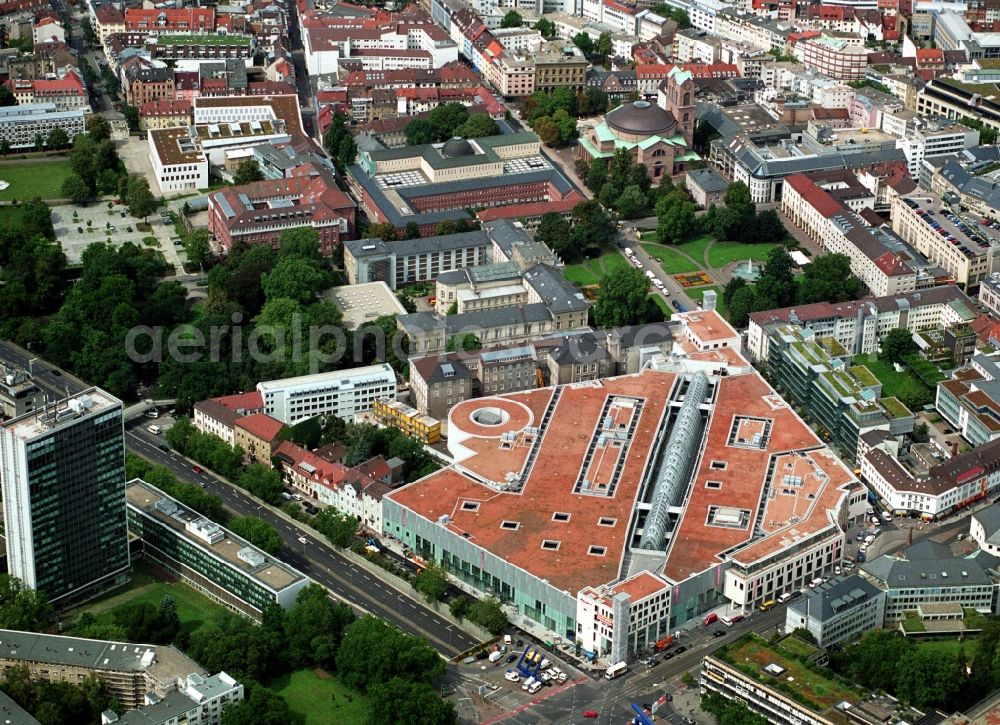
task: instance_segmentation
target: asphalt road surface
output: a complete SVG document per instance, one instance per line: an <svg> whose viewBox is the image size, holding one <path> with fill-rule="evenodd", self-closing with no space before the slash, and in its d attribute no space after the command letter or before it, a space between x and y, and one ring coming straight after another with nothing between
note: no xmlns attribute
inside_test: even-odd
<svg viewBox="0 0 1000 725"><path fill-rule="evenodd" d="M182 481L196 484L221 497L227 509L239 516L254 515L273 525L278 531L285 545L277 557L327 587L335 598L349 604L360 613L369 613L393 622L409 633L425 637L436 650L449 657L475 646L478 641L428 608L397 591L366 571L360 569L331 547L274 512L268 507L236 487L206 471L195 473L192 469L193 463L172 451L163 451L158 447L165 442L139 426L147 420L142 419L126 427L125 444L129 450L153 462L167 467ZM0 360L33 371L35 382L54 400L87 388L80 380L4 341L0 341ZM299 537L305 537L307 544L300 543Z"/></svg>

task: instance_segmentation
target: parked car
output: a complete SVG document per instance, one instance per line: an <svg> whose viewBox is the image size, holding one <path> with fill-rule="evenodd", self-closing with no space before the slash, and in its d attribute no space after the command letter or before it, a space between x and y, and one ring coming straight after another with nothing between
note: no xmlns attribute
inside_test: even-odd
<svg viewBox="0 0 1000 725"><path fill-rule="evenodd" d="M683 645L677 648L674 652L675 655L679 655L687 651L687 647Z"/></svg>
<svg viewBox="0 0 1000 725"><path fill-rule="evenodd" d="M197 465L193 465L191 470L195 473L202 473L202 469L201 467Z"/></svg>
<svg viewBox="0 0 1000 725"><path fill-rule="evenodd" d="M598 711L594 710L587 710L582 713L582 717L590 719L595 719L599 717Z"/></svg>
<svg viewBox="0 0 1000 725"><path fill-rule="evenodd" d="M715 630L712 634L713 639L714 638L719 638L725 636L725 631L721 630Z"/></svg>

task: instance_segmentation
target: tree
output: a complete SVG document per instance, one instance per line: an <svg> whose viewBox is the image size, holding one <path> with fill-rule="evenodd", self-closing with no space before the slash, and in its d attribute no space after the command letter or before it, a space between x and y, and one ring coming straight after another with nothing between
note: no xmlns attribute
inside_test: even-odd
<svg viewBox="0 0 1000 725"><path fill-rule="evenodd" d="M454 129L453 134L466 139L479 138L496 135L500 134L500 129L497 123L486 113L474 113L462 124Z"/></svg>
<svg viewBox="0 0 1000 725"><path fill-rule="evenodd" d="M256 159L248 158L240 163L233 177L233 185L242 185L263 180L264 176Z"/></svg>
<svg viewBox="0 0 1000 725"><path fill-rule="evenodd" d="M130 134L137 134L140 130L140 117L139 110L137 107L127 104L122 105L122 113L128 127Z"/></svg>
<svg viewBox="0 0 1000 725"><path fill-rule="evenodd" d="M212 254L210 238L210 233L208 229L200 228L193 231L185 236L182 241L182 248L186 255L189 262L203 268L207 262L211 259Z"/></svg>
<svg viewBox="0 0 1000 725"><path fill-rule="evenodd" d="M91 114L86 123L86 133L94 142L98 143L104 141L110 140L111 132L110 123L102 116L98 114Z"/></svg>
<svg viewBox="0 0 1000 725"><path fill-rule="evenodd" d="M482 344L479 338L475 335L471 333L466 333L453 336L447 340L446 347L446 352L469 352L481 349Z"/></svg>
<svg viewBox="0 0 1000 725"><path fill-rule="evenodd" d="M35 134L33 142L34 149L37 151L41 151L44 147L44 137L40 132Z"/></svg>
<svg viewBox="0 0 1000 725"><path fill-rule="evenodd" d="M455 129L465 123L469 117L468 109L462 104L458 102L438 104L429 114L428 120L434 130L435 141L445 141L455 136Z"/></svg>
<svg viewBox="0 0 1000 725"><path fill-rule="evenodd" d="M719 725L767 725L767 718L749 709L744 701L737 699L729 699L718 693L709 691L701 696L701 705L702 709L714 715Z"/></svg>
<svg viewBox="0 0 1000 725"><path fill-rule="evenodd" d="M613 44L611 36L609 32L602 32L594 46L594 51L603 58L606 59L613 55Z"/></svg>
<svg viewBox="0 0 1000 725"><path fill-rule="evenodd" d="M330 286L331 281L328 273L321 269L312 261L298 257L287 257L279 259L272 270L262 277L262 285L266 299L269 301L280 298L292 299L303 305L307 305L315 301L317 293Z"/></svg>
<svg viewBox="0 0 1000 725"><path fill-rule="evenodd" d="M445 663L435 651L423 641L402 632L386 621L368 615L355 621L346 628L336 656L337 671L343 682L350 687L366 692L397 677L410 682L432 684L445 672Z"/></svg>
<svg viewBox="0 0 1000 725"><path fill-rule="evenodd" d="M283 486L280 472L268 466L258 463L254 463L249 465L239 477L238 484L258 498L272 505L280 504Z"/></svg>
<svg viewBox="0 0 1000 725"><path fill-rule="evenodd" d="M728 185L724 199L725 206L730 209L755 211L755 206L752 201L750 191L746 184L742 182L733 182Z"/></svg>
<svg viewBox="0 0 1000 725"><path fill-rule="evenodd" d="M9 141L5 137L0 140L0 154L5 156L9 154L11 150L11 146ZM0 86L1 88L6 86Z"/></svg>
<svg viewBox="0 0 1000 725"><path fill-rule="evenodd" d="M44 592L24 587L20 579L7 575L0 575L0 629L40 632L48 628L51 622L52 608L48 602Z"/></svg>
<svg viewBox="0 0 1000 725"><path fill-rule="evenodd" d="M583 93L577 96L577 112L581 115L588 115L598 113L602 113L607 110L608 104L608 98L607 93L597 86L588 86Z"/></svg>
<svg viewBox="0 0 1000 725"><path fill-rule="evenodd" d="M509 619L503 610L500 601L494 598L489 598L476 601L468 608L467 619L485 628L493 635L500 635L509 624Z"/></svg>
<svg viewBox="0 0 1000 725"><path fill-rule="evenodd" d="M381 222L369 226L367 232L367 236L373 238L379 238L385 241L394 241L398 239L398 234L396 228L389 222Z"/></svg>
<svg viewBox="0 0 1000 725"><path fill-rule="evenodd" d="M276 529L271 524L253 516L233 518L227 526L232 532L245 539L251 544L272 555L276 554L282 549L282 541Z"/></svg>
<svg viewBox="0 0 1000 725"><path fill-rule="evenodd" d="M434 126L427 119L419 118L410 122L405 128L404 133L407 145L411 146L432 143L436 140L436 135Z"/></svg>
<svg viewBox="0 0 1000 725"><path fill-rule="evenodd" d="M458 720L454 704L441 698L433 687L424 683L411 683L399 678L394 678L387 683L374 685L369 692L369 717L366 725L381 725L385 723L420 723L420 725L457 725Z"/></svg>
<svg viewBox="0 0 1000 725"><path fill-rule="evenodd" d="M614 239L616 232L615 224L599 202L593 199L578 203L571 212L571 226L570 239L563 248L554 247L553 250L567 263L573 263L583 258L597 256Z"/></svg>
<svg viewBox="0 0 1000 725"><path fill-rule="evenodd" d="M617 210L623 218L630 219L634 219L643 216L646 210L646 196L642 189L637 185L633 185L625 188L617 200Z"/></svg>
<svg viewBox="0 0 1000 725"><path fill-rule="evenodd" d="M11 89L5 85L0 85L0 106L10 106L17 105L16 99Z"/></svg>
<svg viewBox="0 0 1000 725"><path fill-rule="evenodd" d="M782 243L788 238L788 234L780 217L776 211L772 209L768 209L758 213L755 220L753 241Z"/></svg>
<svg viewBox="0 0 1000 725"><path fill-rule="evenodd" d="M463 595L457 595L449 604L449 612L457 619L462 619L467 615L470 604L468 598Z"/></svg>
<svg viewBox="0 0 1000 725"><path fill-rule="evenodd" d="M696 231L698 223L696 215L696 207L688 195L683 190L675 190L658 201L656 205L656 213L658 220L657 235L660 242L678 243Z"/></svg>
<svg viewBox="0 0 1000 725"><path fill-rule="evenodd" d="M594 43L590 36L585 32L581 32L571 38L573 44L580 49L583 54L588 57L594 53Z"/></svg>
<svg viewBox="0 0 1000 725"><path fill-rule="evenodd" d="M918 348L912 337L912 333L908 329L902 328L897 328L890 331L883 339L881 345L881 358L893 363L902 364L907 357L917 352Z"/></svg>
<svg viewBox="0 0 1000 725"><path fill-rule="evenodd" d="M335 546L346 548L355 540L359 522L357 518L345 515L329 507L322 510L313 520L313 527L322 534Z"/></svg>
<svg viewBox="0 0 1000 725"><path fill-rule="evenodd" d="M404 228L403 239L417 239L421 237L421 233L419 225L414 221L410 220Z"/></svg>
<svg viewBox="0 0 1000 725"><path fill-rule="evenodd" d="M353 164L357 156L357 146L353 137L347 134L341 141L337 148L335 159L342 169Z"/></svg>
<svg viewBox="0 0 1000 725"><path fill-rule="evenodd" d="M542 216L536 234L536 239L545 243L554 249L557 247L564 248L570 242L570 226L569 222L562 214L555 212L548 212Z"/></svg>
<svg viewBox="0 0 1000 725"><path fill-rule="evenodd" d="M335 658L345 630L356 620L350 607L342 603L334 604L326 590L318 584L311 584L297 594L295 605L283 621L283 638L287 645L287 656L290 666L295 669L313 666L328 668L335 666Z"/></svg>
<svg viewBox="0 0 1000 725"><path fill-rule="evenodd" d="M149 189L148 181L144 177L138 176L131 177L127 187L128 191L127 200L130 214L135 217L141 217L143 220L157 208L158 202Z"/></svg>
<svg viewBox="0 0 1000 725"><path fill-rule="evenodd" d="M769 254L763 270L755 286L755 291L757 299L757 309L764 310L790 306L794 301L797 293L796 285L791 271L793 263L789 254L784 248L779 247L772 250Z"/></svg>
<svg viewBox="0 0 1000 725"><path fill-rule="evenodd" d="M747 326L749 322L749 314L756 309L757 300L754 288L743 285L736 289L729 302L727 303L729 311L729 320L733 327L739 329Z"/></svg>
<svg viewBox="0 0 1000 725"><path fill-rule="evenodd" d="M53 127L48 134L45 143L48 148L53 149L61 149L69 145L69 139L65 130L60 127Z"/></svg>
<svg viewBox="0 0 1000 725"><path fill-rule="evenodd" d="M413 582L414 588L423 595L428 602L437 602L443 600L448 590L449 585L447 577L442 568L433 562L428 562L427 566L417 575Z"/></svg>
<svg viewBox="0 0 1000 725"><path fill-rule="evenodd" d="M724 304L728 307L730 306L734 295L738 290L747 286L746 280L740 277L733 276L727 283L723 291L722 296Z"/></svg>
<svg viewBox="0 0 1000 725"><path fill-rule="evenodd" d="M602 276L597 301L593 308L594 320L600 327L611 328L640 323L644 320L636 318L645 308L645 300L649 292L649 280L643 272L630 266L617 268Z"/></svg>
<svg viewBox="0 0 1000 725"><path fill-rule="evenodd" d="M278 258L299 257L311 260L322 265L324 259L320 249L319 235L315 228L310 226L302 226L284 230L279 237L279 245Z"/></svg>
<svg viewBox="0 0 1000 725"><path fill-rule="evenodd" d="M522 26L523 22L522 16L515 10L509 10L503 17L501 21L501 28L517 28Z"/></svg>
<svg viewBox="0 0 1000 725"><path fill-rule="evenodd" d="M535 25L534 28L539 31L544 38L549 39L555 37L557 31L554 23L550 20L542 16Z"/></svg>
<svg viewBox="0 0 1000 725"><path fill-rule="evenodd" d="M284 725L295 720L286 701L280 696L256 682L251 682L247 687L248 691L242 701L228 706L223 710L221 721L222 725Z"/></svg>
<svg viewBox="0 0 1000 725"><path fill-rule="evenodd" d="M844 254L825 254L814 259L811 264L805 266L802 282L798 286L798 304L806 304L823 301L840 302L856 299L861 290L861 282L850 272L851 259Z"/></svg>
<svg viewBox="0 0 1000 725"><path fill-rule="evenodd" d="M79 205L85 205L91 198L91 191L81 177L76 174L72 174L64 180L61 189L62 195L73 203Z"/></svg>
<svg viewBox="0 0 1000 725"><path fill-rule="evenodd" d="M150 642L156 644L170 644L178 634L180 623L176 613L176 605L171 601L165 607L162 600L160 608L148 602L136 601L128 602L116 609L114 614L115 624L125 631L127 640L134 642Z"/></svg>

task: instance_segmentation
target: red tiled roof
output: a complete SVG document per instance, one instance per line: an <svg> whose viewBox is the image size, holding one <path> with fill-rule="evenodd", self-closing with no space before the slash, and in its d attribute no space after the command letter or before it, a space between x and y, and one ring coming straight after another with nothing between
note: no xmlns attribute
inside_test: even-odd
<svg viewBox="0 0 1000 725"><path fill-rule="evenodd" d="M838 202L827 192L818 186L804 174L793 174L785 179L786 187L791 187L808 203L824 216L829 217L841 211L842 205Z"/></svg>
<svg viewBox="0 0 1000 725"><path fill-rule="evenodd" d="M234 410L263 411L263 401L261 392L255 390L250 392L218 397L211 399L230 410Z"/></svg>
<svg viewBox="0 0 1000 725"><path fill-rule="evenodd" d="M874 260L875 265L884 273L888 276L899 276L913 274L909 266L894 253L888 250L886 253Z"/></svg>
<svg viewBox="0 0 1000 725"><path fill-rule="evenodd" d="M918 48L916 51L916 59L918 64L927 63L944 63L944 54L941 49L933 48Z"/></svg>
<svg viewBox="0 0 1000 725"><path fill-rule="evenodd" d="M834 108L814 107L812 110L812 114L815 120L838 119L848 119L850 118L848 110L845 108Z"/></svg>
<svg viewBox="0 0 1000 725"><path fill-rule="evenodd" d="M234 426L242 428L254 436L267 442L273 441L285 426L282 422L275 419L270 416L263 413L257 413L251 415L239 418L235 421Z"/></svg>
<svg viewBox="0 0 1000 725"><path fill-rule="evenodd" d="M191 102L189 99L179 100L170 100L163 99L155 101L148 102L139 109L140 117L172 117L184 115L190 115L191 107Z"/></svg>
<svg viewBox="0 0 1000 725"><path fill-rule="evenodd" d="M349 469L341 463L329 461L290 441L281 441L275 451L275 456L287 467L293 469L295 473L331 489L335 489L347 476ZM301 464L306 464L307 468L303 468Z"/></svg>

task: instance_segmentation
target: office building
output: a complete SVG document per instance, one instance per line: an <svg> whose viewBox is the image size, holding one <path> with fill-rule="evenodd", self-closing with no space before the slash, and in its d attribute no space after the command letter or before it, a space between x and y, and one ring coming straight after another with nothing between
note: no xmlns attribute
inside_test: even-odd
<svg viewBox="0 0 1000 725"><path fill-rule="evenodd" d="M391 399L379 399L374 402L373 415L376 420L383 425L397 428L407 435L428 444L433 444L439 442L441 437L440 421L423 414L402 402Z"/></svg>
<svg viewBox="0 0 1000 725"><path fill-rule="evenodd" d="M944 285L912 293L877 297L839 303L823 302L751 313L747 342L747 350L754 361L766 361L769 356L769 339L765 329L770 323L781 322L804 326L812 330L817 338L832 337L851 355L877 353L883 337L892 329L903 328L913 332L923 329L944 328L957 324L970 323L977 318L975 303L959 288L953 285Z"/></svg>
<svg viewBox="0 0 1000 725"><path fill-rule="evenodd" d="M190 674L207 675L204 669L174 646L128 643L8 630L0 630L0 666L4 671L20 666L27 668L33 680L44 682L67 682L78 684L90 675L96 675L115 699L127 710L142 708L149 693L163 698L178 688Z"/></svg>
<svg viewBox="0 0 1000 725"><path fill-rule="evenodd" d="M796 44L795 52L806 68L813 69L836 80L856 80L865 77L868 63L868 50L859 39L855 41L846 38L834 37L825 34L817 38L803 40Z"/></svg>
<svg viewBox="0 0 1000 725"><path fill-rule="evenodd" d="M699 683L703 692L716 693L728 699L744 703L753 712L764 717L773 725L842 725L856 720L845 716L845 711L860 713L862 701L871 695L818 666L805 666L802 657L818 657L822 654L816 647L791 635L772 643L755 634L749 634L705 657L702 663ZM788 677L794 681L794 695L785 688ZM867 723L877 721L876 717L863 715L859 722Z"/></svg>
<svg viewBox="0 0 1000 725"><path fill-rule="evenodd" d="M348 188L361 208L373 222L390 223L401 233L409 222L417 223L423 236L431 236L442 221L471 220L469 209L563 200L571 197L583 199L560 170L552 165L541 152L539 138L531 131L470 139L453 138L446 142L380 150L360 150L356 163L347 169Z"/></svg>
<svg viewBox="0 0 1000 725"><path fill-rule="evenodd" d="M378 239L348 240L344 245L344 265L350 285L384 282L393 290L405 287L412 283L434 280L441 274L465 268L476 268L490 262L492 245L487 234L481 230L441 236L432 236L388 242Z"/></svg>
<svg viewBox="0 0 1000 725"><path fill-rule="evenodd" d="M889 626L906 617L908 613L917 613L922 605L949 605L989 614L996 614L997 596L997 558L983 554L973 557L954 556L949 547L928 538L908 547L897 555L883 555L859 566L859 573L885 593L885 625Z"/></svg>
<svg viewBox="0 0 1000 725"><path fill-rule="evenodd" d="M839 577L816 588L805 592L803 596L789 603L786 612L785 631L790 632L801 628L809 631L819 647L826 648L838 643L846 644L870 630L881 627L884 620L885 594L877 587L858 575Z"/></svg>
<svg viewBox="0 0 1000 725"><path fill-rule="evenodd" d="M15 368L0 365L0 410L0 415L4 418L15 418L39 409L46 403L46 395L33 381L29 372Z"/></svg>
<svg viewBox="0 0 1000 725"><path fill-rule="evenodd" d="M341 240L352 235L355 223L355 203L337 187L333 174L324 167L309 164L293 168L289 177L259 181L239 186L231 186L209 194L209 229L228 253L236 242L251 244L267 244L277 249L280 245L280 235L284 230L304 226L312 227L318 233L321 253L330 255Z"/></svg>
<svg viewBox="0 0 1000 725"><path fill-rule="evenodd" d="M132 479L126 487L129 532L142 540L143 555L174 573L200 592L230 609L259 621L265 608L272 602L291 610L299 592L310 583L309 578L187 507L141 479Z"/></svg>
<svg viewBox="0 0 1000 725"><path fill-rule="evenodd" d="M0 109L0 137L6 140L13 149L23 149L35 146L37 135L45 139L55 127L64 130L71 143L76 134L85 132L86 112L81 108L70 110L59 110L55 103L45 102L4 107Z"/></svg>
<svg viewBox="0 0 1000 725"><path fill-rule="evenodd" d="M262 396L266 414L288 425L293 425L303 420L321 415L333 415L351 422L356 414L369 412L373 409L375 401L381 398L396 399L396 376L390 365L384 363L375 365L257 383L257 389Z"/></svg>
<svg viewBox="0 0 1000 725"><path fill-rule="evenodd" d="M50 602L59 603L83 599L125 582L130 574L124 502L124 440L121 402L98 388L90 388L62 401L5 422L0 429L0 462L9 573L31 588L44 591Z"/></svg>
<svg viewBox="0 0 1000 725"><path fill-rule="evenodd" d="M731 345L740 336L713 311L674 315L684 326L668 356L653 356L640 374L469 399L450 408L447 444L456 464L389 493L383 499L383 530L480 592L490 592L552 634L573 641L601 661L616 662L648 646L690 620L722 605L746 612L833 569L843 554L844 534L836 520L846 509L852 475ZM595 598L608 597L608 605L595 606ZM613 598L605 593L621 583Z"/></svg>

